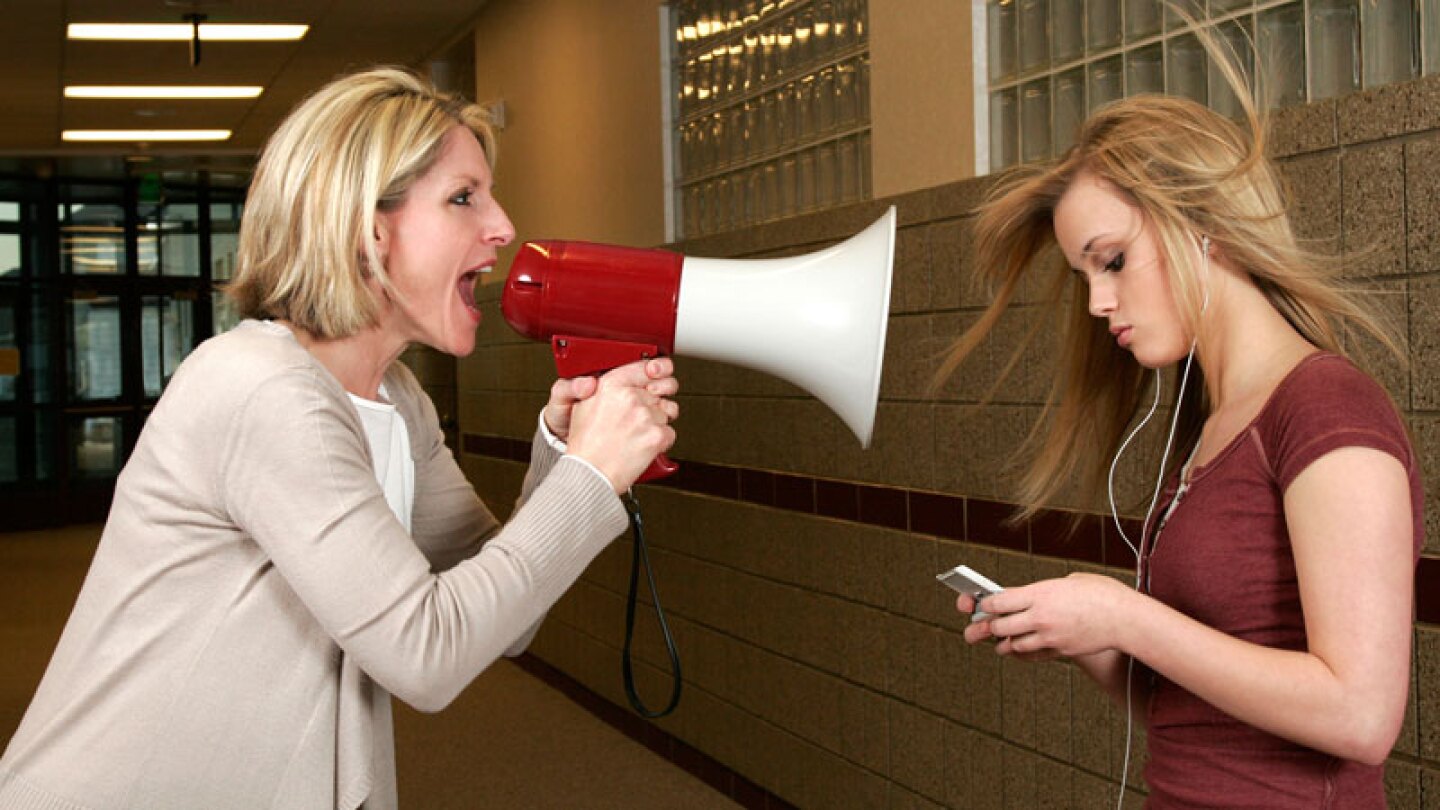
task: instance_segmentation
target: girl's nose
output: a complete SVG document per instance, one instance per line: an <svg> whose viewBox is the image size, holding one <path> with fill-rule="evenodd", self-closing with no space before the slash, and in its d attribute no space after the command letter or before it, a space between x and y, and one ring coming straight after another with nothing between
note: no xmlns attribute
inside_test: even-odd
<svg viewBox="0 0 1440 810"><path fill-rule="evenodd" d="M1114 312L1116 304L1115 291L1113 285L1104 274L1100 274L1091 279L1089 290L1089 313L1095 318L1105 318Z"/></svg>

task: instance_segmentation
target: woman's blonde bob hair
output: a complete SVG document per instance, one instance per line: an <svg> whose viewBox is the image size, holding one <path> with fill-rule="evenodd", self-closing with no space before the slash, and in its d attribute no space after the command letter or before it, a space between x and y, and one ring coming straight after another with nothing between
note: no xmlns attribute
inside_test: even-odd
<svg viewBox="0 0 1440 810"><path fill-rule="evenodd" d="M934 380L937 388L983 340L1008 307L1028 270L1037 266L1050 267L1047 300L1056 317L1038 322L1068 325L1057 332L1058 370L1031 440L1039 447L1021 480L1019 518L1028 517L1078 479L1081 495L1101 503L1109 464L1150 391L1149 373L1113 341L1106 323L1089 315L1086 285L1077 283L1056 246L1053 215L1061 198L1082 173L1109 183L1133 204L1155 238L1181 318L1191 334L1197 334L1204 297L1200 243L1207 236L1212 250L1245 273L1301 336L1322 349L1342 353L1347 326L1373 334L1396 355L1403 357L1381 320L1337 282L1337 261L1301 247L1291 229L1281 182L1265 154L1265 126L1242 75L1205 30L1199 33L1213 59L1226 73L1245 113L1239 124L1187 99L1153 95L1130 96L1099 109L1084 123L1073 147L1052 163L1022 166L997 183L978 210L974 228L974 262L995 293L991 306L951 347ZM1168 463L1172 468L1198 438L1209 408L1203 374L1196 363L1179 409L1179 426Z"/></svg>
<svg viewBox="0 0 1440 810"><path fill-rule="evenodd" d="M376 302L365 282L372 275L386 291L392 286L374 246L375 212L398 207L416 180L425 174L438 159L445 135L458 124L472 131L493 164L494 138L484 109L463 99L440 92L428 82L404 68L380 67L342 77L319 89L294 109L267 142L249 189L240 229L236 277L227 289L242 317L283 319L321 339L346 338L375 323Z"/></svg>

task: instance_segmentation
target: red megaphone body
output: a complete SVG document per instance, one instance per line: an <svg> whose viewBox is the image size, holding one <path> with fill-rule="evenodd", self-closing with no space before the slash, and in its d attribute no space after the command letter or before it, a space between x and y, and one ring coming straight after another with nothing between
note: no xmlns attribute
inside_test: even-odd
<svg viewBox="0 0 1440 810"><path fill-rule="evenodd" d="M677 308L684 255L671 252L573 241L548 240L523 243L513 263L502 297L502 314L514 330L532 339L551 342L558 373L563 377L597 374L634 361L673 353ZM679 467L662 453L638 479L637 483L667 476Z"/></svg>

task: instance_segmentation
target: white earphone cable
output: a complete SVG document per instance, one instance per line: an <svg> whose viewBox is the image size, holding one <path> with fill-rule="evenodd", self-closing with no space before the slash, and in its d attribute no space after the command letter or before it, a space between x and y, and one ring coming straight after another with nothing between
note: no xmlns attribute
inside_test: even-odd
<svg viewBox="0 0 1440 810"><path fill-rule="evenodd" d="M1149 412L1122 443L1111 463L1107 483L1107 488L1112 518L1119 535L1136 557L1135 590L1142 590L1142 554L1151 525L1151 520L1164 481L1165 459L1169 459L1177 427L1184 393L1193 363L1198 340L1198 334L1193 337L1182 374L1171 423L1153 493L1143 521L1139 545L1132 543L1121 524L1114 496L1114 479L1119 459L1131 441L1149 421L1158 407L1161 393L1161 372L1156 368L1155 397ZM1127 655L1125 692L1126 720L1126 733L1121 781L1116 804L1117 810L1123 807L1125 789L1127 784L1133 736L1132 689L1134 658ZM1208 308L1209 236L1201 236L1201 250L1204 269L1203 280L1205 285L1201 314Z"/></svg>

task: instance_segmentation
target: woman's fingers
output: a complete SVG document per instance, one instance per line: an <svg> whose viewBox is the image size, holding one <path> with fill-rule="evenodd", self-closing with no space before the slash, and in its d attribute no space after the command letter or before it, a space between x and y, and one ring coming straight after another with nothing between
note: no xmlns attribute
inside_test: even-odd
<svg viewBox="0 0 1440 810"><path fill-rule="evenodd" d="M668 358L653 358L653 359L638 361L619 366L605 373L601 379L603 383L641 388L655 385L664 388L673 385L678 391L678 385L673 376L673 362Z"/></svg>
<svg viewBox="0 0 1440 810"><path fill-rule="evenodd" d="M592 463L606 475L618 491L624 491L646 469L653 458L668 449L677 437L669 423L679 415L678 404L666 398L662 393L678 391L678 382L668 375L673 372L673 365L667 357L632 363L613 369L601 377L594 396L575 406L575 436L570 443L570 452Z"/></svg>

